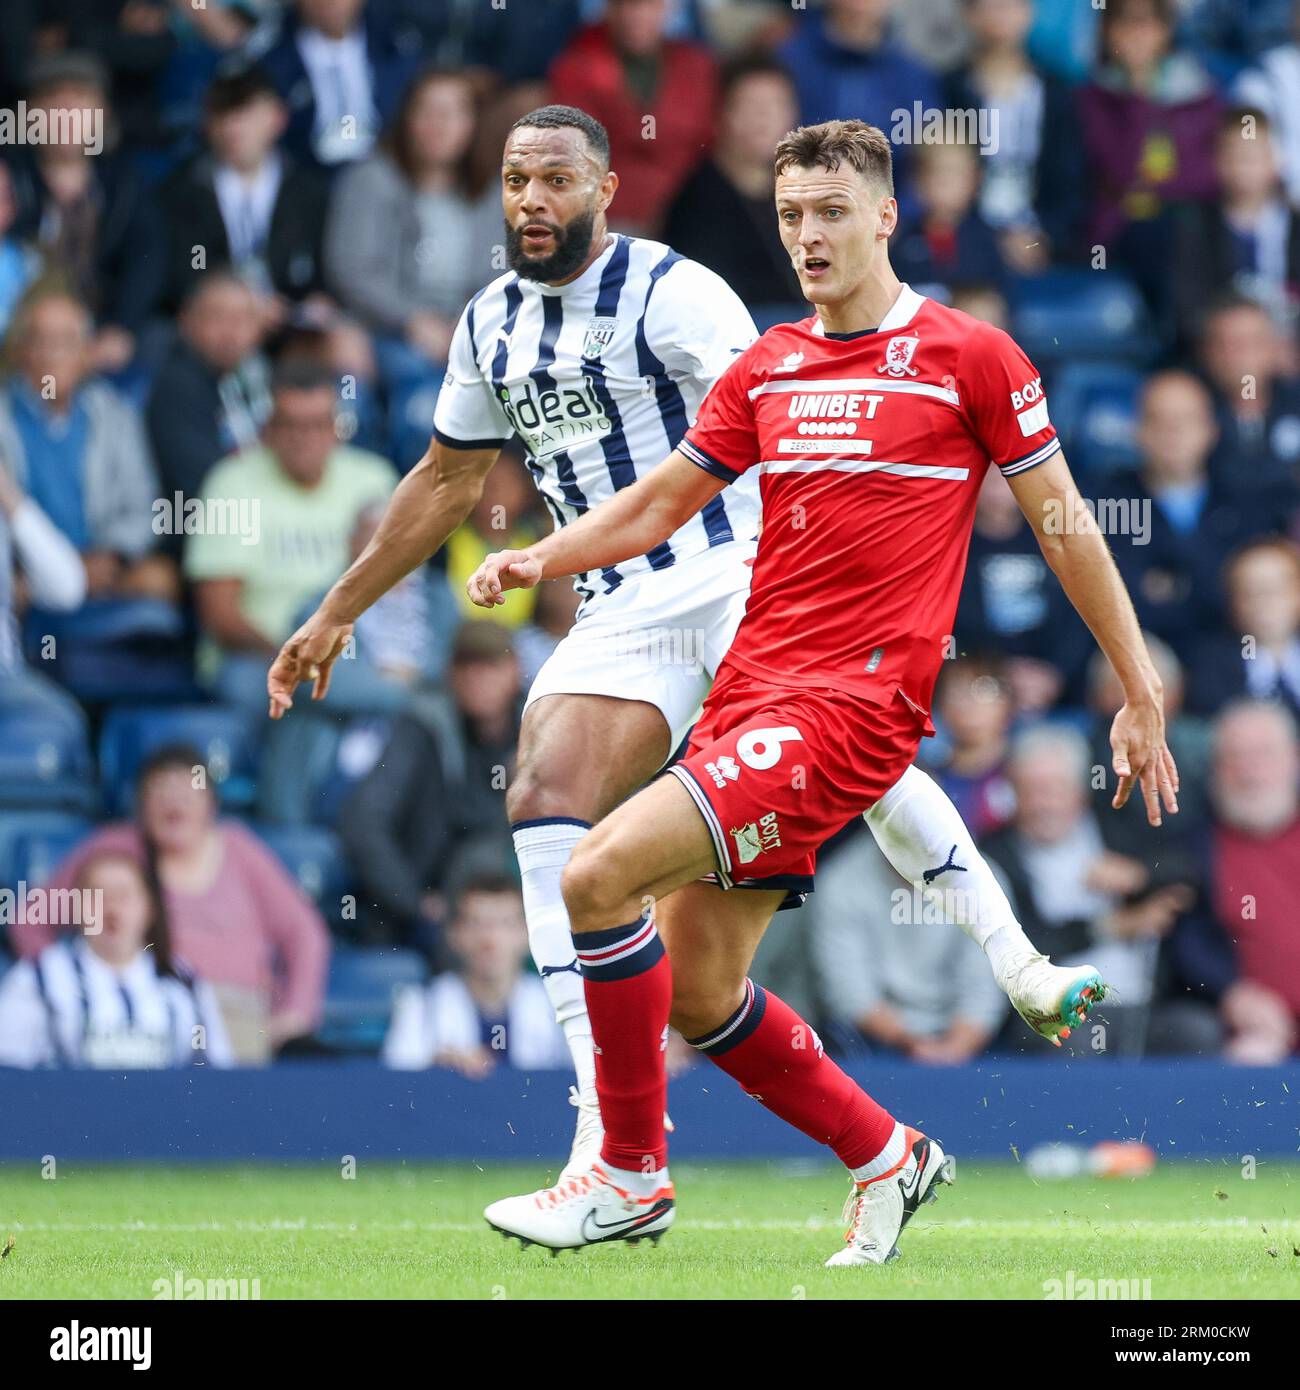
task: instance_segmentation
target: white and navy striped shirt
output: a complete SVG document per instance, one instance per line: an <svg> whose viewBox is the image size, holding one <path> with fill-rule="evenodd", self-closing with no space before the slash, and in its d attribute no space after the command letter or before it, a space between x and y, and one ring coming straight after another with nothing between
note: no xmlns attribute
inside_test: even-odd
<svg viewBox="0 0 1300 1390"><path fill-rule="evenodd" d="M737 296L718 275L655 241L617 235L586 271L568 284L553 286L508 273L491 282L470 301L457 326L435 416L435 438L453 448L489 448L518 433L533 476L557 527L565 525L655 467L677 446L712 384L757 336L751 317ZM574 584L584 597L609 593L637 575L663 569L711 547L756 536L759 509L757 486L749 479L715 498L667 540L640 558L577 577Z"/></svg>
<svg viewBox="0 0 1300 1390"><path fill-rule="evenodd" d="M211 990L178 967L176 976L158 975L152 954L142 950L125 969L115 969L93 952L82 938L64 938L32 960L17 962L0 980L0 1066L129 1069L155 1069L196 1064L232 1066L233 1058L223 1022Z"/></svg>

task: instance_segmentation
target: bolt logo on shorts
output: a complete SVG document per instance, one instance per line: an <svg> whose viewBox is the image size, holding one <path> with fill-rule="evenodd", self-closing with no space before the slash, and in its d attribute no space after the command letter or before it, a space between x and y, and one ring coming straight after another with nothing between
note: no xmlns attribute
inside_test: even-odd
<svg viewBox="0 0 1300 1390"><path fill-rule="evenodd" d="M731 829L731 834L735 842L738 862L742 864L752 863L763 852L780 848L781 842L776 815L772 811L756 823L752 822L742 827Z"/></svg>

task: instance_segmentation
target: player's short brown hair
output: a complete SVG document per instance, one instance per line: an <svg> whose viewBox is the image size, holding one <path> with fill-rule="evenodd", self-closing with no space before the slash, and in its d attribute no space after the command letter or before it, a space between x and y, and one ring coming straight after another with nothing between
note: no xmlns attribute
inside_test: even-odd
<svg viewBox="0 0 1300 1390"><path fill-rule="evenodd" d="M889 140L881 129L856 119L834 120L817 125L800 127L787 134L777 145L774 157L774 171L778 176L793 168L823 168L835 172L844 162L872 182L882 187L889 196L893 195L892 152Z"/></svg>

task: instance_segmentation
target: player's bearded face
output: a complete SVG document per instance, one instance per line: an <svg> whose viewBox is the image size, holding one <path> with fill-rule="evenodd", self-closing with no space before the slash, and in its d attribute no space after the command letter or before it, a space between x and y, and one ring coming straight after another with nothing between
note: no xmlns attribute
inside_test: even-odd
<svg viewBox="0 0 1300 1390"><path fill-rule="evenodd" d="M520 222L506 224L506 247L508 263L514 272L524 278L545 282L565 280L577 271L590 252L597 210L594 199L592 204L576 213L565 225L532 215ZM542 227L551 234L538 249L531 249L529 242Z"/></svg>

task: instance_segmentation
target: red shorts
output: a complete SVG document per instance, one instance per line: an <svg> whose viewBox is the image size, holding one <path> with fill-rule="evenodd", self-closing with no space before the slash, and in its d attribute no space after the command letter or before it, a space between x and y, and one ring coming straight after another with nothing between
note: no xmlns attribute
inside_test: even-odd
<svg viewBox="0 0 1300 1390"><path fill-rule="evenodd" d="M771 685L723 663L682 760L668 770L682 782L699 808L714 841L720 885L773 888L802 892L811 890L817 850L829 837L877 802L913 763L926 725L926 715L899 695L886 707L829 690Z"/></svg>

